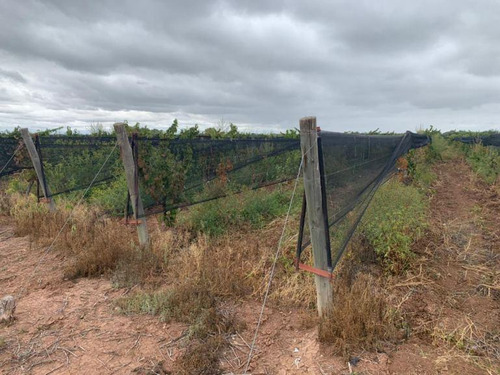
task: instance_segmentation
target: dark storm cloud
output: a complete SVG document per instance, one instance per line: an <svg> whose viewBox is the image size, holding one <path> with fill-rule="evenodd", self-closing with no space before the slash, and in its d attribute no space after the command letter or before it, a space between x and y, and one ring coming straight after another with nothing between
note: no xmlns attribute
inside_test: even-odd
<svg viewBox="0 0 500 375"><path fill-rule="evenodd" d="M346 1L116 1L88 2L64 0L23 2L8 0L0 3L0 126L12 126L27 122L43 125L61 122L79 125L96 121L111 122L125 119L163 125L177 117L189 123L212 124L222 117L249 127L276 129L295 126L299 117L315 113L326 128L339 130L380 128L400 130L433 123L444 128L475 126L495 127L500 94L500 3L488 0L482 2L441 0L404 3L395 0L350 2Z"/></svg>

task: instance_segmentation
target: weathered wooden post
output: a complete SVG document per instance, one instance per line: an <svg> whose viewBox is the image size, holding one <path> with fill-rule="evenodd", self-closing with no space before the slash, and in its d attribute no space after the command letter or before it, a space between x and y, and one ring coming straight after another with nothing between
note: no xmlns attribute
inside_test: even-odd
<svg viewBox="0 0 500 375"><path fill-rule="evenodd" d="M21 129L21 134L37 176L38 182L41 188L45 198L46 202L48 202L50 211L55 211L55 204L51 196L50 189L47 184L46 179L43 168L42 162L36 148L28 129L26 128Z"/></svg>
<svg viewBox="0 0 500 375"><path fill-rule="evenodd" d="M140 196L139 188L137 178L137 172L132 149L130 145L124 123L115 123L114 128L116 132L117 138L121 151L121 156L125 171L128 189L134 215L134 218L136 222L140 246L149 246L149 238L142 200Z"/></svg>
<svg viewBox="0 0 500 375"><path fill-rule="evenodd" d="M304 186L307 204L307 215L310 232L314 263L314 267L321 270L328 271L328 266L327 247L328 249L325 221L325 215L323 205L319 162L318 143L317 141L318 137L316 123L316 117L305 117L300 120L300 127L301 149L303 157L303 166ZM315 279L317 294L318 313L321 317L330 309L333 301L333 289L329 278L315 274Z"/></svg>

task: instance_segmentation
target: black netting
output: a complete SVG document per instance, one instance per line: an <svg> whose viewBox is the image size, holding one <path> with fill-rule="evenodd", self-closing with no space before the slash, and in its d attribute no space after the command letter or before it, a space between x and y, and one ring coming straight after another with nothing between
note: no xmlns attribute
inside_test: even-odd
<svg viewBox="0 0 500 375"><path fill-rule="evenodd" d="M279 137L228 139L192 138L194 139L168 138L150 138L134 135L129 138L137 162L139 183L141 195L147 215L167 212L178 208L208 201L244 191L272 185L288 181L296 175L300 159L299 140ZM127 203L127 188L124 170L120 157L119 147L112 153L117 141L115 136L71 136L43 135L34 137L35 145L39 152L51 197L66 195L86 189L93 182L88 197L111 214L123 213ZM2 149L2 156L10 157L18 143L12 139ZM27 166L32 165L27 155L19 159L27 162ZM16 163L14 171L25 167ZM36 180L34 173L30 180Z"/></svg>
<svg viewBox="0 0 500 375"><path fill-rule="evenodd" d="M31 163L28 158L24 151L23 142L14 137L0 137L0 177L11 175L25 169L31 169Z"/></svg>
<svg viewBox="0 0 500 375"><path fill-rule="evenodd" d="M463 143L470 144L481 144L485 146L491 146L500 147L500 134L489 134L491 135L483 136L475 136L459 137L454 139L455 141L459 141Z"/></svg>
<svg viewBox="0 0 500 375"><path fill-rule="evenodd" d="M164 212L191 205L205 202L243 191L273 185L293 179L296 174L300 159L299 141L295 139L279 138L246 139L164 139L138 138L138 162L140 179L147 215Z"/></svg>
<svg viewBox="0 0 500 375"><path fill-rule="evenodd" d="M408 132L404 135L385 136L379 135L359 135L328 132L322 131L318 140L318 149L323 161L323 167L321 172L325 203L328 218L327 222L330 248L326 250L329 268L333 269L339 260L377 188L395 171L398 158L407 153L410 149L421 147L428 144L431 140L425 135L421 135ZM301 233L299 237L297 256L300 257L301 252L310 245L308 225L301 225ZM304 219L301 223L308 223Z"/></svg>
<svg viewBox="0 0 500 375"><path fill-rule="evenodd" d="M94 179L99 169L100 172L92 185L93 188L105 186L123 175L123 168L120 162L118 151L113 152L101 170L101 168L116 144L116 137L76 136L64 136L50 135L46 136L35 137L34 142L39 151L42 161L47 183L52 197L75 192L86 189Z"/></svg>
<svg viewBox="0 0 500 375"><path fill-rule="evenodd" d="M191 139L171 138L147 138L134 135L130 139L137 165L139 187L147 215L170 212L175 209L216 199L229 195L289 181L295 178L300 163L301 153L298 139L275 137L226 139L195 138ZM340 258L376 190L395 169L397 159L411 149L429 144L428 136L410 133L387 136L332 133L323 131L318 144L323 163L321 167L325 210L329 214L326 221L332 253L329 257L329 266L333 268ZM51 136L34 137L42 160L47 182L53 196L67 194L87 188L93 182L88 197L110 213L122 213L127 204L127 187L124 171L115 137L77 136ZM24 146L12 157L20 143L16 138L0 138L0 161L7 165L3 174L13 173L32 166ZM310 244L307 224L298 247L298 254Z"/></svg>

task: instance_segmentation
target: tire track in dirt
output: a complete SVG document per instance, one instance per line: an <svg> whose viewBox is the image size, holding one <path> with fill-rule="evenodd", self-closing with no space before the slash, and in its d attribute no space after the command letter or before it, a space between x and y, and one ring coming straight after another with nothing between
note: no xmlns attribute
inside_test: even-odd
<svg viewBox="0 0 500 375"><path fill-rule="evenodd" d="M391 369L404 369L403 373L427 374L442 373L485 374L498 372L500 361L500 295L498 290L486 286L499 286L499 267L500 257L498 224L499 212L499 199L495 190L480 181L463 160L454 160L436 165L437 180L434 185L435 192L431 201L431 225L429 237L420 250L420 278L422 286L408 287L400 297L403 310L410 321L412 338L395 353ZM411 351L421 352L413 362L408 352L413 344ZM418 370L411 370L412 366L428 364Z"/></svg>

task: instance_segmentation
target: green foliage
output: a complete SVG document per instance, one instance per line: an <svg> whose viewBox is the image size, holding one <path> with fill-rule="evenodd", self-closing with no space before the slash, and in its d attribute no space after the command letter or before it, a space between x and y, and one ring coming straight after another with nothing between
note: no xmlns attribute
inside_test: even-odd
<svg viewBox="0 0 500 375"><path fill-rule="evenodd" d="M408 173L412 181L417 185L424 188L429 188L436 177L435 173L431 170L434 163L445 160L452 160L460 157L460 153L455 144L451 143L449 140L442 136L440 132L431 126L430 128L424 131L424 133L432 137L432 143L425 147L417 149L410 150L406 156L408 163Z"/></svg>
<svg viewBox="0 0 500 375"><path fill-rule="evenodd" d="M428 225L427 219L428 201L422 191L413 185L406 186L393 178L378 190L362 221L361 227L362 235L374 250L387 271L394 273L399 273L407 267L413 255L411 248L413 243L421 237Z"/></svg>
<svg viewBox="0 0 500 375"><path fill-rule="evenodd" d="M34 172L35 171L25 170L20 173L20 174L12 176L8 179L7 185L6 192L10 194L15 193L25 193L28 189L31 182L35 182L34 183L31 188L36 192L36 176Z"/></svg>
<svg viewBox="0 0 500 375"><path fill-rule="evenodd" d="M426 157L422 157L422 153L418 152L418 150L410 150L415 152L410 152L407 157L408 163L408 173L410 177L414 184L424 188L429 188L434 181L436 177L435 173L432 170L431 164L421 161Z"/></svg>
<svg viewBox="0 0 500 375"><path fill-rule="evenodd" d="M124 313L141 313L158 316L164 321L174 320L184 323L190 323L195 324L200 316L204 316L204 311L214 306L215 302L214 298L199 285L195 287L193 286L188 287L184 286L174 289L166 291L161 291L149 294L147 293L140 293L128 298L118 300L117 304L121 307Z"/></svg>
<svg viewBox="0 0 500 375"><path fill-rule="evenodd" d="M370 131L366 134L371 135L393 135L397 133L393 132L382 132L378 127L377 129Z"/></svg>
<svg viewBox="0 0 500 375"><path fill-rule="evenodd" d="M93 189L88 199L90 203L112 214L120 215L124 213L127 195L127 185L125 175L121 174L118 178L104 185L99 186Z"/></svg>
<svg viewBox="0 0 500 375"><path fill-rule="evenodd" d="M237 126L231 123L230 122L228 130L224 125L223 125L216 127L211 127L206 129L203 133L203 135L208 137L212 139L232 139L240 136Z"/></svg>
<svg viewBox="0 0 500 375"><path fill-rule="evenodd" d="M183 129L180 131L179 136L180 139L193 139L201 135L197 124L194 126L189 128Z"/></svg>
<svg viewBox="0 0 500 375"><path fill-rule="evenodd" d="M285 132L280 134L285 138L296 139L300 139L300 133L299 129L295 128L293 129L287 129Z"/></svg>
<svg viewBox="0 0 500 375"><path fill-rule="evenodd" d="M161 202L165 207L169 204L178 201L184 189L185 180L188 168L191 166L192 153L189 149L182 160L178 160L174 154L167 148L156 149L150 144L140 144L138 165L141 184L141 190L146 197L145 202L147 205L148 201L154 202Z"/></svg>
<svg viewBox="0 0 500 375"><path fill-rule="evenodd" d="M457 153L465 155L466 160L475 172L488 183L492 184L498 181L498 177L500 174L500 150L498 147L490 146L483 146L480 141L479 137L485 137L497 134L499 131L489 130L487 131L476 132L468 131L451 131L444 134L444 135L451 145L448 149L453 149ZM477 143L468 144L457 141L457 140L463 137L471 137L478 138Z"/></svg>
<svg viewBox="0 0 500 375"><path fill-rule="evenodd" d="M275 218L284 214L287 210L290 197L290 193L282 188L277 188L272 191L261 189L231 196L191 207L189 211L182 213L179 218L179 225L184 226L196 232L201 232L213 236L221 235L231 228L236 228L248 225L254 228L259 228Z"/></svg>
<svg viewBox="0 0 500 375"><path fill-rule="evenodd" d="M415 184L425 188L431 187L430 186L436 177L432 169L432 164L435 160L439 160L439 158L434 158L434 156L428 156L434 154L434 151L429 151L430 145L426 147L418 149L410 150L406 157L408 164L408 174L410 178Z"/></svg>
<svg viewBox="0 0 500 375"><path fill-rule="evenodd" d="M450 139L455 139L463 137L480 137L487 136L500 133L496 130L477 131L457 130L451 130L453 131L449 131L442 134L445 138Z"/></svg>
<svg viewBox="0 0 500 375"><path fill-rule="evenodd" d="M497 148L491 147L486 147L479 144L467 145L469 147L465 147L466 159L476 173L488 183L492 184L497 181L500 174L500 154Z"/></svg>

